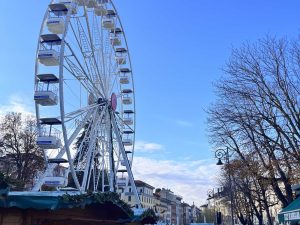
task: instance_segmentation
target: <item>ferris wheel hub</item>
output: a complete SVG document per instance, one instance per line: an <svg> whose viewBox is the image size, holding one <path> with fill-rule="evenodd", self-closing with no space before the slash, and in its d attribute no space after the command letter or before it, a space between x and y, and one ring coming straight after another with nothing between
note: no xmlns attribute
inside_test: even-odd
<svg viewBox="0 0 300 225"><path fill-rule="evenodd" d="M108 101L103 98L98 98L97 103L100 105L102 105L106 103Z"/></svg>

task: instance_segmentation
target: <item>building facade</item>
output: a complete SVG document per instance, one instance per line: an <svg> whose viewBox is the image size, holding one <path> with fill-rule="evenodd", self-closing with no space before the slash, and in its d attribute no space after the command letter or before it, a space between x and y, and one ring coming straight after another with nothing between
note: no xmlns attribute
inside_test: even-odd
<svg viewBox="0 0 300 225"><path fill-rule="evenodd" d="M183 220L182 224L184 225L188 225L190 224L192 220L192 216L191 207L190 205L186 203L182 203L181 206L182 204L183 217L182 221Z"/></svg>
<svg viewBox="0 0 300 225"><path fill-rule="evenodd" d="M135 180L135 182L141 203L143 208L149 209L153 209L158 217L158 224L179 225L188 225L193 222L197 222L200 215L200 209L195 206L196 205L191 206L188 204L182 202L183 198L179 195L177 195L169 189L162 188L156 189L154 193L155 188L149 184L140 180ZM125 189L120 193L122 200L129 204L132 208L136 207L137 203L134 196L131 185L123 188Z"/></svg>
<svg viewBox="0 0 300 225"><path fill-rule="evenodd" d="M153 194L154 187L144 182L139 180L135 180L135 184L137 188L138 194L143 208L149 209L153 209L154 211L154 207L156 203L156 200ZM131 186L128 186L121 194L121 199L133 207L136 207L137 203Z"/></svg>

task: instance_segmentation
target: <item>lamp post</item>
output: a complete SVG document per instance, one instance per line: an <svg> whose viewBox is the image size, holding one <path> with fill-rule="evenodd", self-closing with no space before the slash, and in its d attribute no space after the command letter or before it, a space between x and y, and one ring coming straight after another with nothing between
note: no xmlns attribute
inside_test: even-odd
<svg viewBox="0 0 300 225"><path fill-rule="evenodd" d="M215 156L218 160L217 165L221 166L225 164L221 161L224 160L227 165L231 162L229 162L229 156L230 158L228 147L225 149L227 150L223 149L217 149L215 152ZM234 225L234 220L233 203L233 199L232 186L232 182L230 172L229 173L229 186L230 200L231 218L231 225Z"/></svg>

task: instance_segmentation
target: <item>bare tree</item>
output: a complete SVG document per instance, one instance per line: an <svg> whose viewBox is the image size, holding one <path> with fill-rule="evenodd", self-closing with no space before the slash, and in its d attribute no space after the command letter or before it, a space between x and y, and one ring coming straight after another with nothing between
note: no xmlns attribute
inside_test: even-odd
<svg viewBox="0 0 300 225"><path fill-rule="evenodd" d="M43 154L36 144L37 133L36 128L36 122L34 118L29 116L24 116L20 113L16 113L12 112L5 115L0 124L0 130L1 150L3 154L2 158L5 162L2 168L4 174L17 182L20 188L24 185L32 181L37 171L42 170L44 166Z"/></svg>
<svg viewBox="0 0 300 225"><path fill-rule="evenodd" d="M208 121L210 138L215 147L228 147L242 163L243 167L247 169L252 187L257 188L256 192L257 196L251 193L255 201L261 203L261 209L266 210L269 223L272 217L268 213L268 196L264 195L270 188L284 208L293 200L291 185L300 181L299 176L300 144L300 85L299 73L300 65L300 45L295 41L267 37L254 44L246 43L239 49L233 49L231 57L224 69L224 76L215 84L218 100L208 111L209 116Z"/></svg>
<svg viewBox="0 0 300 225"><path fill-rule="evenodd" d="M225 187L226 192L225 193L227 197L227 201L231 200L230 199L230 191L233 196L233 206L235 214L242 224L247 225L245 224L252 225L253 223L253 216L255 216L260 224L264 224L264 220L268 220L268 224L273 224L273 219L270 212L270 208L279 202L272 197L274 195L271 189L271 185L269 181L262 178L261 174L263 174L265 170L257 161L253 161L252 157L247 157L248 165L251 165L251 169L244 165L244 161L236 159L229 164L224 167L222 171L222 178L220 181L221 185ZM230 177L230 180L227 178ZM263 216L266 215L266 218Z"/></svg>

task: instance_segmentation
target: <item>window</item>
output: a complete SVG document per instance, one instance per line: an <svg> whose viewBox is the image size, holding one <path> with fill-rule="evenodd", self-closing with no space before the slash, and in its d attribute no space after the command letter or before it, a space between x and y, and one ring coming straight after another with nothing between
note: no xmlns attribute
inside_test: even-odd
<svg viewBox="0 0 300 225"><path fill-rule="evenodd" d="M131 188L129 188L129 192L131 192Z"/></svg>
<svg viewBox="0 0 300 225"><path fill-rule="evenodd" d="M131 196L128 196L128 202L131 202Z"/></svg>

